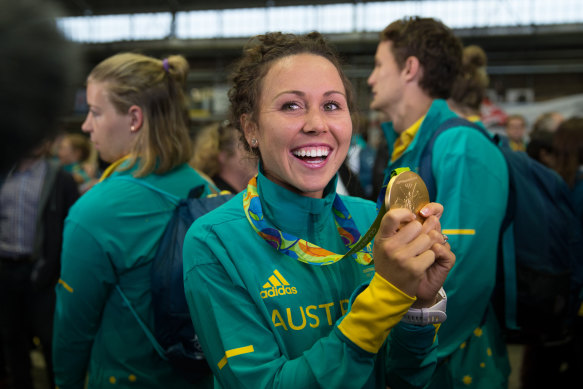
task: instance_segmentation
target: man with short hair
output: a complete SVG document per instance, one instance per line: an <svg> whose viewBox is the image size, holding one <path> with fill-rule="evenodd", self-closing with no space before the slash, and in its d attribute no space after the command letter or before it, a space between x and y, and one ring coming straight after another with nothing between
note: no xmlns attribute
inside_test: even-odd
<svg viewBox="0 0 583 389"><path fill-rule="evenodd" d="M448 298L448 317L439 330L439 364L430 388L465 388L506 388L510 370L506 349L490 301L495 284L498 235L505 211L508 192L508 172L503 155L490 140L473 128L457 126L436 137L432 158L432 171L436 186L436 196L433 200L444 205L444 211L441 221L443 232L447 234L457 261L444 285ZM424 148L443 122L457 115L448 108L446 101L455 79L461 69L462 44L449 28L438 21L428 18L410 18L393 22L383 30L376 52L374 69L368 80L373 95L370 107L385 114L391 121L382 125L390 155L385 175L399 167L408 167L417 172Z"/></svg>

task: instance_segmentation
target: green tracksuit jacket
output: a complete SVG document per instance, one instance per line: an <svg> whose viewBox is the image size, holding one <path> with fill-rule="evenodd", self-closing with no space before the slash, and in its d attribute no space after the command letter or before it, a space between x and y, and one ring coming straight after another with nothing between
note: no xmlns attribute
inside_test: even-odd
<svg viewBox="0 0 583 389"><path fill-rule="evenodd" d="M54 365L56 382L60 389L83 388L86 376L89 375L89 388L185 388L192 387L174 372L169 364L161 359L114 287L118 283L139 315L149 327L153 330L153 313L151 305L150 280L151 261L156 251L159 240L171 216L174 205L162 195L137 183L116 179L116 176L131 174L126 172L117 172L91 189L72 207L66 220L62 258L61 278L56 288L57 298L54 333ZM206 183L194 170L185 164L164 175L151 174L143 178L146 182L184 199L191 188Z"/></svg>
<svg viewBox="0 0 583 389"><path fill-rule="evenodd" d="M495 282L498 235L506 207L508 192L508 173L504 157L495 145L473 128L459 127L446 131L436 139L432 159L432 166L437 192L436 202L443 204L444 213L440 220L443 232L449 236L449 242L456 257L456 263L443 286L448 295L447 320L441 327L439 333L440 348L438 352L441 362L433 382L433 388L505 388L509 372L509 367L505 345L500 334L500 329L491 309L490 298ZM444 100L435 99L412 142L397 160L388 164L387 172L399 167L407 167L417 171L423 149L441 123L455 115ZM383 128L389 147L389 155L398 136L393 129L391 123L384 123Z"/></svg>
<svg viewBox="0 0 583 389"><path fill-rule="evenodd" d="M194 324L208 361L216 377L215 386L227 388L374 388L423 386L434 371L436 360L435 326L418 327L398 322L413 300L374 273L374 265L363 266L348 257L326 267L306 264L276 251L252 229L243 211L243 191L221 207L198 219L188 231L184 246L184 277L187 299ZM337 253L346 252L334 223L331 206L335 195L336 178L326 187L324 199L302 197L275 184L258 173L258 189L265 217L282 230ZM363 235L377 215L373 202L350 197L341 197ZM392 327L387 346L384 340Z"/></svg>

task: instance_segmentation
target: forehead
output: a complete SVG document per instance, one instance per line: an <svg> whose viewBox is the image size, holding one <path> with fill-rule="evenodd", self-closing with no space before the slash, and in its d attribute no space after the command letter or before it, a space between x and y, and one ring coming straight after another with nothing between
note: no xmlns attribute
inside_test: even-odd
<svg viewBox="0 0 583 389"><path fill-rule="evenodd" d="M88 80L87 85L86 91L87 97L87 102L90 104L103 104L108 102L108 97L107 93L108 91L106 82Z"/></svg>
<svg viewBox="0 0 583 389"><path fill-rule="evenodd" d="M321 56L313 54L297 54L282 58L274 62L265 76L262 89L265 92L276 90L299 90L319 88L327 88L345 93L344 87L338 71L334 64L327 59Z"/></svg>
<svg viewBox="0 0 583 389"><path fill-rule="evenodd" d="M524 125L524 122L522 118L514 117L512 118L510 118L508 122L508 125L512 125L516 126L517 125L521 126Z"/></svg>
<svg viewBox="0 0 583 389"><path fill-rule="evenodd" d="M378 44L375 56L378 59L388 59L393 58L392 45L393 45L392 41L388 40L384 40L386 41L382 41Z"/></svg>

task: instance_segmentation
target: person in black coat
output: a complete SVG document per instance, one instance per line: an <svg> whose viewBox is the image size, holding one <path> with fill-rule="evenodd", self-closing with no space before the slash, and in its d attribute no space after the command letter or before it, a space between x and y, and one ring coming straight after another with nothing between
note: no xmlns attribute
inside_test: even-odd
<svg viewBox="0 0 583 389"><path fill-rule="evenodd" d="M69 209L79 196L77 185L72 176L61 168L58 162L37 154L21 161L5 176L0 179L0 330L3 352L12 384L17 388L32 389L30 352L33 338L38 338L45 360L49 383L54 388L51 358L52 347L52 328L55 305L55 293L54 288L58 281L60 272L60 259L64 222Z"/></svg>

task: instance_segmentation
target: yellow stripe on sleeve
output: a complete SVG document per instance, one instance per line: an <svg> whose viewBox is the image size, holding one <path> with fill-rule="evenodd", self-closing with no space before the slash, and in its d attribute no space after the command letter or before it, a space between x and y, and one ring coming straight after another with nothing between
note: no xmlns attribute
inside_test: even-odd
<svg viewBox="0 0 583 389"><path fill-rule="evenodd" d="M242 347L234 349L229 350L225 352L225 356L221 359L217 365L218 365L219 369L222 369L227 363L227 359L236 356L248 353L250 353L254 352L254 348L252 344L248 346Z"/></svg>
<svg viewBox="0 0 583 389"><path fill-rule="evenodd" d="M475 235L475 229L443 229L442 232L443 234L450 235Z"/></svg>
<svg viewBox="0 0 583 389"><path fill-rule="evenodd" d="M73 288L69 286L66 282L61 279L59 279L58 284L64 285L63 286L68 292L72 293L74 292Z"/></svg>
<svg viewBox="0 0 583 389"><path fill-rule="evenodd" d="M359 294L354 301L351 309L338 326L340 331L357 346L370 353L376 354L384 342L389 332L401 319L416 299L406 294L377 274L373 277L368 287Z"/></svg>

